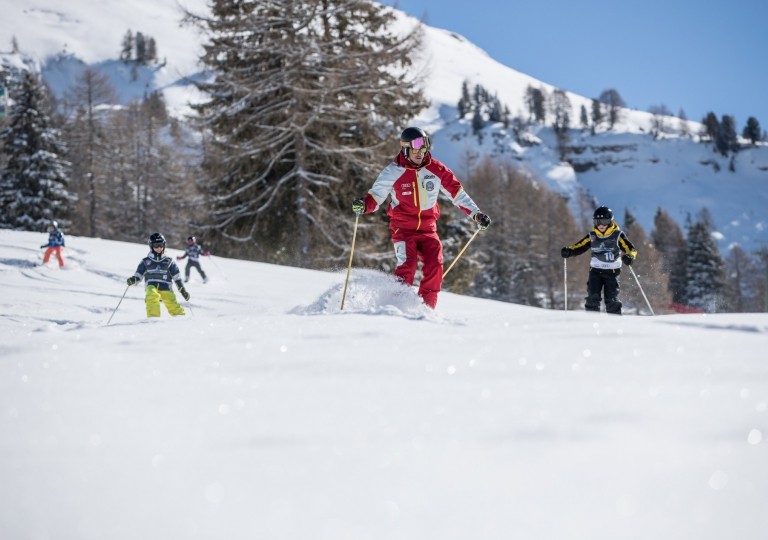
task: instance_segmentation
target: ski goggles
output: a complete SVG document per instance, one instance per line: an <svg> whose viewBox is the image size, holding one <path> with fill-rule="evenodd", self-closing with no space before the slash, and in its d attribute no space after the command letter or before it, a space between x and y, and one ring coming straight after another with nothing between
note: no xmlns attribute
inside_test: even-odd
<svg viewBox="0 0 768 540"><path fill-rule="evenodd" d="M596 218L593 220L595 226L602 225L606 226L610 226L612 222L612 218Z"/></svg>
<svg viewBox="0 0 768 540"><path fill-rule="evenodd" d="M430 146L430 141L429 137L418 137L408 142L401 141L401 146L412 149L417 153L424 153L429 150Z"/></svg>
<svg viewBox="0 0 768 540"><path fill-rule="evenodd" d="M151 244L151 248L154 249L160 247L165 247L163 243L161 242L156 242Z"/></svg>

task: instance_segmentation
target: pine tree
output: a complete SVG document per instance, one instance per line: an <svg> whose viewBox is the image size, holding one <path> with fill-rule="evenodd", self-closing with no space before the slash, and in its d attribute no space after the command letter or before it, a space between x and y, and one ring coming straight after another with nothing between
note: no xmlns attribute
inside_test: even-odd
<svg viewBox="0 0 768 540"><path fill-rule="evenodd" d="M569 128L570 130L570 118L572 107L571 103L565 91L557 89L553 91L550 101L550 107L553 118L553 127L556 135L558 154L561 161L566 161L570 143Z"/></svg>
<svg viewBox="0 0 768 540"><path fill-rule="evenodd" d="M598 98L598 101L606 105L608 109L608 116L609 130L613 128L620 119L620 109L627 106L617 90L613 89L607 89L602 92Z"/></svg>
<svg viewBox="0 0 768 540"><path fill-rule="evenodd" d="M644 291L656 314L663 309L667 309L671 302L671 295L669 291L669 276L664 270L663 257L661 253L649 239L644 229L635 218L628 209L626 209L622 229L638 251L638 256L632 267L643 288L643 292L639 289L634 279L629 280L629 270L627 278L623 279L622 289L626 291L625 299L628 306L633 306L642 312L646 311L646 304L642 294ZM628 281L628 285L624 285Z"/></svg>
<svg viewBox="0 0 768 540"><path fill-rule="evenodd" d="M728 156L730 152L734 152L738 150L738 141L735 123L733 116L727 115L723 115L715 141L716 147L723 156Z"/></svg>
<svg viewBox="0 0 768 540"><path fill-rule="evenodd" d="M747 139L754 145L760 140L761 130L760 125L758 121L755 117L751 116L748 119L743 131L742 136Z"/></svg>
<svg viewBox="0 0 768 540"><path fill-rule="evenodd" d="M716 243L711 233L711 221L704 216L690 226L687 239L687 263L686 270L687 282L686 293L687 303L692 306L708 312L715 312L722 309L725 290L725 267Z"/></svg>
<svg viewBox="0 0 768 540"><path fill-rule="evenodd" d="M714 112L708 112L704 119L702 121L704 131L703 135L713 142L717 140L718 135L720 128L720 124Z"/></svg>
<svg viewBox="0 0 768 540"><path fill-rule="evenodd" d="M135 36L135 57L136 63L141 65L146 64L147 42L143 33L138 31Z"/></svg>
<svg viewBox="0 0 768 540"><path fill-rule="evenodd" d="M580 108L580 122L581 128L585 130L589 128L589 117L585 106L582 104Z"/></svg>
<svg viewBox="0 0 768 540"><path fill-rule="evenodd" d="M503 118L503 109L500 101L496 95L490 100L489 121L493 123L497 123L502 122Z"/></svg>
<svg viewBox="0 0 768 540"><path fill-rule="evenodd" d="M750 256L739 245L734 245L729 248L725 261L727 277L725 295L726 299L725 304L730 312L761 312L763 298L761 285L762 279L762 274L758 260Z"/></svg>
<svg viewBox="0 0 768 540"><path fill-rule="evenodd" d="M473 96L476 108L479 109L483 109L483 107L488 101L488 93L486 89L480 84L476 84L474 90L474 94Z"/></svg>
<svg viewBox="0 0 768 540"><path fill-rule="evenodd" d="M528 86L526 90L525 99L525 103L529 113L529 120L541 123L545 122L546 114L546 105L547 97L544 90Z"/></svg>
<svg viewBox="0 0 768 540"><path fill-rule="evenodd" d="M458 113L458 118L461 119L465 117L467 113L471 111L472 107L472 102L469 90L469 81L465 80L462 82L461 96L457 105Z"/></svg>
<svg viewBox="0 0 768 540"><path fill-rule="evenodd" d="M755 311L758 312L768 312L768 246L763 245L760 249L755 252L755 256L759 262L758 272L762 275L756 279L757 289L762 291L762 302L758 302L759 306Z"/></svg>
<svg viewBox="0 0 768 540"><path fill-rule="evenodd" d="M684 305L686 301L686 265L687 249L685 236L681 228L668 212L658 207L654 219L654 228L651 235L652 243L661 256L661 271L668 276L668 289L671 294L671 301L677 304Z"/></svg>
<svg viewBox="0 0 768 540"><path fill-rule="evenodd" d="M681 137L687 138L690 137L690 128L688 122L687 116L683 108L681 108L678 113L679 125L679 130Z"/></svg>
<svg viewBox="0 0 768 540"><path fill-rule="evenodd" d="M126 63L130 62L133 58L134 42L134 37L132 32L129 28L124 36L121 45L120 60Z"/></svg>
<svg viewBox="0 0 768 540"><path fill-rule="evenodd" d="M550 102L550 106L553 119L553 126L556 132L566 130L570 127L570 116L572 109L571 103L565 91L556 88L553 92Z"/></svg>
<svg viewBox="0 0 768 540"><path fill-rule="evenodd" d="M25 70L20 80L12 86L12 97L13 105L10 111L10 124L0 135L3 145L2 152L8 156L8 161L0 177L0 227L34 231L42 231L53 220L57 220L62 227L68 227L70 208L75 198L68 190L67 162L63 159L64 151L59 132L52 127L46 108L46 89L34 73Z"/></svg>
<svg viewBox="0 0 768 540"><path fill-rule="evenodd" d="M0 121L7 116L8 98L7 87L11 78L10 72L10 68L6 66L4 60L0 65Z"/></svg>
<svg viewBox="0 0 768 540"><path fill-rule="evenodd" d="M482 113L479 108L475 108L472 119L471 123L473 134L477 135L479 140L482 140L482 136L481 132L485 125L485 121Z"/></svg>
<svg viewBox="0 0 768 540"><path fill-rule="evenodd" d="M604 119L604 114L602 104L599 100L593 99L591 102L592 134L594 134L602 123Z"/></svg>
<svg viewBox="0 0 768 540"><path fill-rule="evenodd" d="M150 37L147 42L145 59L145 63L149 64L149 63L157 60L157 47L156 42L154 38Z"/></svg>
<svg viewBox="0 0 768 540"><path fill-rule="evenodd" d="M368 188L384 161L398 150L397 138L409 118L427 104L407 69L418 46L416 30L404 39L388 32L391 17L386 9L378 4L357 0L274 2L236 2L213 0L211 7L212 16L204 18L187 13L187 21L200 27L207 36L202 60L214 79L199 85L208 100L195 107L207 132L204 169L209 179L205 185L210 201L210 220L203 226L222 241L223 249L244 257L303 266L335 264L348 249L351 235L350 201ZM361 228L363 238L369 228Z"/></svg>

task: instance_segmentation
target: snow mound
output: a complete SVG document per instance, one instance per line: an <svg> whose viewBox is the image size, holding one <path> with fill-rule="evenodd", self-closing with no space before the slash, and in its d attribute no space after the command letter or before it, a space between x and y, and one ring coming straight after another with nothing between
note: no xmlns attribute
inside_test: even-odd
<svg viewBox="0 0 768 540"><path fill-rule="evenodd" d="M395 276L375 270L363 269L355 269L350 275L342 312L341 307L344 285L343 281L327 290L313 303L308 306L295 308L291 313L303 315L313 315L347 313L400 316L411 319L437 319L435 312L424 304L413 287L402 284Z"/></svg>

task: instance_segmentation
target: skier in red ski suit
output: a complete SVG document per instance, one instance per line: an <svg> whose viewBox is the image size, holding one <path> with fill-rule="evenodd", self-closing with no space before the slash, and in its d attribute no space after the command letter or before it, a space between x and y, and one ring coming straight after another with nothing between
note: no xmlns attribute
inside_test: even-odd
<svg viewBox="0 0 768 540"><path fill-rule="evenodd" d="M442 282L443 270L443 255L442 244L436 232L436 222L440 215L440 208L437 201L440 191L447 195L453 204L479 224L481 229L486 229L491 223L490 218L482 212L465 191L453 172L430 154L431 141L427 133L419 127L408 127L400 135L401 150L382 171L364 198L354 199L352 208L355 213L364 214L375 212L388 196L392 198L387 211L391 236L394 246L397 266L394 274L408 286L413 284L418 262L422 262L422 278L417 292L427 306L435 308Z"/></svg>

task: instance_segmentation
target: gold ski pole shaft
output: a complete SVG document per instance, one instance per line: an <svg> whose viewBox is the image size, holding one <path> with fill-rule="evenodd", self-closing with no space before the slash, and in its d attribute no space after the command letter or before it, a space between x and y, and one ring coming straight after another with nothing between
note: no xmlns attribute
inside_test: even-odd
<svg viewBox="0 0 768 540"><path fill-rule="evenodd" d="M351 268L355 246L356 233L360 214L357 211L355 214L355 219L352 242L347 271L343 291L340 310L344 310L344 305Z"/></svg>
<svg viewBox="0 0 768 540"><path fill-rule="evenodd" d="M465 245L462 249L454 259L450 265L443 274L443 279L453 267L468 247L470 243L474 240L477 235L482 229L479 228Z"/></svg>

